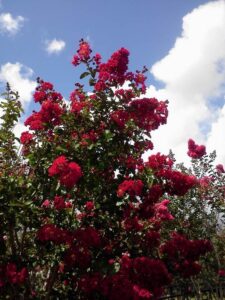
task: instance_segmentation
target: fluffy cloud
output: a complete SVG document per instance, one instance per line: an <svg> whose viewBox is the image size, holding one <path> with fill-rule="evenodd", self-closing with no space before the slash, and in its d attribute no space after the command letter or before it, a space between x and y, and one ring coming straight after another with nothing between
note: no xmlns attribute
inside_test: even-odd
<svg viewBox="0 0 225 300"><path fill-rule="evenodd" d="M7 33L13 35L17 33L21 28L23 25L25 20L24 17L20 16L14 17L9 13L4 13L0 14L0 32L3 33Z"/></svg>
<svg viewBox="0 0 225 300"><path fill-rule="evenodd" d="M147 90L150 96L155 96L163 100L168 99L170 103L169 106L169 113L168 124L160 128L157 132L153 133L153 138L156 150L167 153L169 148L175 152L178 161L187 161L186 157L187 147L187 139L192 138L198 143L205 143L210 150L217 148L218 160L225 162L225 158L222 154L225 148L225 140L222 136L225 125L225 107L221 108L221 102L224 102L225 70L225 0L219 0L202 5L183 17L183 24L181 36L177 38L173 47L165 57L152 66L151 72L156 79L164 83L165 88L157 90L152 86Z"/></svg>
<svg viewBox="0 0 225 300"><path fill-rule="evenodd" d="M217 120L212 124L211 130L208 135L207 143L206 144L207 148L211 151L216 149L217 154L218 158L218 162L222 162L225 163L225 144L224 139L225 119L225 104L220 111L219 111Z"/></svg>
<svg viewBox="0 0 225 300"><path fill-rule="evenodd" d="M54 39L50 41L46 41L46 51L50 54L57 54L61 52L65 47L66 45L65 41L61 40Z"/></svg>
<svg viewBox="0 0 225 300"><path fill-rule="evenodd" d="M36 85L36 82L31 79L31 78L33 74L33 70L25 66L18 62L13 64L14 63L7 63L1 66L0 73L0 82L9 82L10 85L13 90L18 91L22 105L25 105L31 101L32 97L32 93L35 89Z"/></svg>

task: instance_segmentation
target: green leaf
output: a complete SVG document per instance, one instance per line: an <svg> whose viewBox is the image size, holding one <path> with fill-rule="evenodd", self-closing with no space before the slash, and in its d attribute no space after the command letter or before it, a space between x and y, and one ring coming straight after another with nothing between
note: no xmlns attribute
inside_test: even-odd
<svg viewBox="0 0 225 300"><path fill-rule="evenodd" d="M82 79L88 76L89 75L91 74L89 72L85 72L80 75L80 79Z"/></svg>

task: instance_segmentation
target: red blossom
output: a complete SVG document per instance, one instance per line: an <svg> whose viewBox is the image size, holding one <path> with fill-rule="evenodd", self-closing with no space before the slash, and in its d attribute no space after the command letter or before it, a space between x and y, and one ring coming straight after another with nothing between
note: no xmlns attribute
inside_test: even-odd
<svg viewBox="0 0 225 300"><path fill-rule="evenodd" d="M42 103L45 99L46 101L47 96L46 92L37 90L34 94L34 96L33 94L34 100L35 102L39 102Z"/></svg>
<svg viewBox="0 0 225 300"><path fill-rule="evenodd" d="M42 207L47 208L51 207L50 206L50 202L47 198L42 204Z"/></svg>
<svg viewBox="0 0 225 300"><path fill-rule="evenodd" d="M80 279L78 282L78 286L81 290L84 293L90 295L97 291L101 290L100 289L102 278L103 277L99 274L101 273L93 273L91 274L84 274Z"/></svg>
<svg viewBox="0 0 225 300"><path fill-rule="evenodd" d="M78 55L74 55L72 60L72 64L75 66L78 66L80 62L80 59Z"/></svg>
<svg viewBox="0 0 225 300"><path fill-rule="evenodd" d="M106 88L106 84L103 82L105 81L99 80L95 85L94 87L96 92L101 92L105 90Z"/></svg>
<svg viewBox="0 0 225 300"><path fill-rule="evenodd" d="M72 246L65 252L64 259L65 267L69 269L73 268L74 267L78 267L82 269L86 269L90 264L91 260L91 253L89 249L85 246L80 247L78 246Z"/></svg>
<svg viewBox="0 0 225 300"><path fill-rule="evenodd" d="M99 65L101 61L101 57L102 58L100 54L98 53L96 53L94 57L94 60L97 65Z"/></svg>
<svg viewBox="0 0 225 300"><path fill-rule="evenodd" d="M86 227L88 228L80 228L75 231L74 234L75 239L83 245L87 246L88 247L92 247L96 248L100 247L101 243L101 238L99 233L95 228L91 227Z"/></svg>
<svg viewBox="0 0 225 300"><path fill-rule="evenodd" d="M138 179L139 180L126 180L121 183L118 188L117 192L117 196L119 197L123 197L126 192L130 195L133 196L140 196L142 192L143 187L144 185L142 181Z"/></svg>
<svg viewBox="0 0 225 300"><path fill-rule="evenodd" d="M218 275L221 277L225 277L225 270L223 269L219 269L218 271Z"/></svg>
<svg viewBox="0 0 225 300"><path fill-rule="evenodd" d="M199 181L200 187L205 188L207 188L213 180L213 178L209 176L203 176L203 177L199 179Z"/></svg>
<svg viewBox="0 0 225 300"><path fill-rule="evenodd" d="M72 188L78 181L82 175L81 169L79 165L77 163L73 162L68 162L67 158L64 156L60 156L54 160L52 164L49 168L48 170L49 176L58 176L59 178L60 183L68 188Z"/></svg>
<svg viewBox="0 0 225 300"><path fill-rule="evenodd" d="M166 124L168 113L167 106L167 102L160 101L160 103L157 99L153 98L142 98L144 99L139 99L131 101L130 104L131 112L131 116L134 121L139 128L149 131L157 129L160 125L165 124Z"/></svg>
<svg viewBox="0 0 225 300"><path fill-rule="evenodd" d="M132 89L123 90L125 89L123 89L119 89L115 91L115 96L116 96L122 99L125 103L129 103L134 97L135 99L135 95Z"/></svg>
<svg viewBox="0 0 225 300"><path fill-rule="evenodd" d="M42 130L44 129L44 125L42 119L41 114L37 112L33 112L33 114L27 118L25 122L24 121L25 126L29 126L30 128L30 130Z"/></svg>
<svg viewBox="0 0 225 300"><path fill-rule="evenodd" d="M61 173L63 173L67 170L68 164L68 162L65 156L60 156L56 159L55 159L52 165L48 170L49 174L49 176L53 176L58 175Z"/></svg>
<svg viewBox="0 0 225 300"><path fill-rule="evenodd" d="M47 124L51 125L56 126L54 125L59 125L61 121L61 116L63 112L63 110L59 105L58 103L54 103L54 102L50 100L47 100L42 103L41 111L37 112L33 112L33 114L29 117L27 119L24 124L28 127L29 125L31 130L41 130L45 129Z"/></svg>
<svg viewBox="0 0 225 300"><path fill-rule="evenodd" d="M48 82L44 82L43 80L39 79L38 78L38 82L39 84L33 96L34 97L34 101L37 102L42 103L47 100L50 100L54 102L60 102L62 99L63 98L61 94L56 92L53 90L53 86L52 84Z"/></svg>
<svg viewBox="0 0 225 300"><path fill-rule="evenodd" d="M84 41L81 41L79 47L78 51L77 52L80 59L80 60L85 61L89 59L90 57L91 51L90 44L89 46L88 42Z"/></svg>
<svg viewBox="0 0 225 300"><path fill-rule="evenodd" d="M21 135L20 140L21 144L25 145L29 145L33 140L33 134L32 134L27 131L25 133L24 131Z"/></svg>
<svg viewBox="0 0 225 300"><path fill-rule="evenodd" d="M198 182L197 178L195 176L191 175L185 174L179 171L167 169L162 170L158 171L156 175L160 178L166 179L165 187L165 191L166 191L171 195L176 195L181 196L185 195L188 191L190 189L195 186Z"/></svg>
<svg viewBox="0 0 225 300"><path fill-rule="evenodd" d="M210 241L206 240L189 240L183 235L174 232L171 236L171 240L167 241L164 245L161 246L161 253L166 254L171 264L173 262L176 271L180 272L183 277L189 277L197 274L201 271L201 266L196 262L200 257L200 256L204 255L208 252L212 251L212 245Z"/></svg>
<svg viewBox="0 0 225 300"><path fill-rule="evenodd" d="M123 129L130 118L130 116L128 112L124 110L118 110L111 113L111 119L122 129Z"/></svg>
<svg viewBox="0 0 225 300"><path fill-rule="evenodd" d="M94 203L93 201L87 201L85 204L85 208L89 211L93 210L95 208Z"/></svg>
<svg viewBox="0 0 225 300"><path fill-rule="evenodd" d="M135 282L139 282L143 288L154 290L154 288L159 288L171 282L171 276L168 271L165 265L161 260L157 259L151 259L147 257L138 257L134 259L133 258L132 267L132 273L133 281Z"/></svg>
<svg viewBox="0 0 225 300"><path fill-rule="evenodd" d="M48 91L48 90L52 91L53 89L53 84L49 82L41 81L40 84L40 89L44 91Z"/></svg>
<svg viewBox="0 0 225 300"><path fill-rule="evenodd" d="M225 172L224 168L222 164L218 164L217 166L216 164L216 169L217 173L222 174L220 173L225 173Z"/></svg>
<svg viewBox="0 0 225 300"><path fill-rule="evenodd" d="M123 85L123 84L127 78L126 76L126 72L128 68L128 62L129 52L126 48L122 48L117 51L113 53L110 59L105 63L101 63L99 66L99 75L97 83L95 85L95 90L98 91L103 91L107 85L107 84L112 85Z"/></svg>
<svg viewBox="0 0 225 300"><path fill-rule="evenodd" d="M143 299L151 299L153 295L149 292L149 290L141 288L140 286L136 285L133 286L133 291L134 291L136 295L137 293L138 298L135 297L135 298L140 300Z"/></svg>
<svg viewBox="0 0 225 300"><path fill-rule="evenodd" d="M173 220L174 218L170 213L168 209L168 205L170 202L170 201L166 199L161 202L156 204L155 205L155 211L156 217L164 221L169 220Z"/></svg>
<svg viewBox="0 0 225 300"><path fill-rule="evenodd" d="M60 118L63 112L63 110L59 105L58 103L54 103L54 102L50 100L47 100L43 102L42 105L40 112L41 118L43 123L49 123L55 125L59 125L60 123Z"/></svg>
<svg viewBox="0 0 225 300"><path fill-rule="evenodd" d="M66 204L65 201L62 196L55 196L54 201L54 206L56 210L60 210L66 208Z"/></svg>
<svg viewBox="0 0 225 300"><path fill-rule="evenodd" d="M22 268L19 272L16 265L17 264L12 263L8 263L6 267L6 277L9 282L13 284L23 284L25 281L28 275L28 272L26 267Z"/></svg>
<svg viewBox="0 0 225 300"><path fill-rule="evenodd" d="M72 240L72 236L70 232L64 229L58 228L56 225L52 224L45 224L38 230L37 235L37 239L41 241L42 242L46 242L50 241L56 244L70 244Z"/></svg>
<svg viewBox="0 0 225 300"><path fill-rule="evenodd" d="M198 145L191 139L189 139L188 142L188 153L187 151L188 156L195 159L199 159L200 158L206 154L206 149L204 145Z"/></svg>
<svg viewBox="0 0 225 300"><path fill-rule="evenodd" d="M156 231L152 230L150 231L149 231L145 234L144 241L145 246L146 246L150 249L155 248L153 247L158 247L160 243L160 233Z"/></svg>
<svg viewBox="0 0 225 300"><path fill-rule="evenodd" d="M71 105L71 112L79 114L84 108L88 106L88 103L84 102L73 101Z"/></svg>
<svg viewBox="0 0 225 300"><path fill-rule="evenodd" d="M86 97L85 94L78 89L75 89L70 95L70 101L75 102L73 101L77 102L81 102L85 101Z"/></svg>
<svg viewBox="0 0 225 300"><path fill-rule="evenodd" d="M152 155L149 157L147 163L146 161L146 166L154 170L169 169L171 169L173 165L173 162L168 156L158 153L153 155Z"/></svg>

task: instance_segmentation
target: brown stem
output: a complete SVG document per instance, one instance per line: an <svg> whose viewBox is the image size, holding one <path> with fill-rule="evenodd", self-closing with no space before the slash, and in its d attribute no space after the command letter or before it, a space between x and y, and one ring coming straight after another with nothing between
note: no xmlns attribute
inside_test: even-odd
<svg viewBox="0 0 225 300"><path fill-rule="evenodd" d="M22 234L21 241L20 249L21 255L23 255L24 249L23 250L24 246L24 243L27 230L27 226L25 226Z"/></svg>
<svg viewBox="0 0 225 300"><path fill-rule="evenodd" d="M49 277L47 281L46 290L46 295L44 299L47 300L51 299L50 298L51 293L52 289L53 286L57 276L58 270L58 265L54 265L51 270L50 273Z"/></svg>
<svg viewBox="0 0 225 300"><path fill-rule="evenodd" d="M15 256L16 254L16 246L14 237L13 228L10 224L9 226L9 242L11 247L12 255Z"/></svg>

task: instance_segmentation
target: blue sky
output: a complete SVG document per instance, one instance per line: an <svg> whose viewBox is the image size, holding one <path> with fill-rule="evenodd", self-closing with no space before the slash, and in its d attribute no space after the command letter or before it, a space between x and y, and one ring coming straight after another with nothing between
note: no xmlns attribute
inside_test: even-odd
<svg viewBox="0 0 225 300"><path fill-rule="evenodd" d="M134 69L140 68L144 65L150 66L165 55L172 46L176 37L181 32L182 18L185 14L200 4L208 2L201 0L143 0L139 1L133 0L115 0L111 1L101 0L41 0L37 1L27 0L16 1L12 0L3 0L1 12L5 13L10 12L14 17L21 16L25 18L23 26L18 33L10 36L4 33L0 37L1 49L0 64L18 61L34 70L35 76L40 76L53 82L66 96L70 91L78 73L71 67L70 60L81 38L88 38L94 50L101 53L104 58L109 57L113 51L123 46L131 51L130 66ZM45 51L45 42L55 38L65 41L66 47L60 54L50 55Z"/></svg>
<svg viewBox="0 0 225 300"><path fill-rule="evenodd" d="M121 47L126 47L130 52L130 69L135 70L145 65L149 68L148 95L170 100L170 115L167 126L158 132L153 134L156 149L166 153L170 147L175 152L179 160L185 160L187 139L191 137L195 139L197 143L204 143L210 151L216 147L219 161L225 162L225 142L221 144L225 123L225 109L224 102L225 88L225 0L208 1L204 0L117 0L110 1L102 0L18 0L2 0L0 10L0 86L2 90L6 80L10 82L12 86L20 92L22 101L27 112L33 108L31 96L35 86L35 78L38 76L53 83L56 89L67 98L72 90L74 82L78 80L79 71L70 65L71 59L77 48L78 43L81 38L88 39L94 51L100 53L105 60L116 50ZM22 130L23 126L20 122L18 132Z"/></svg>

